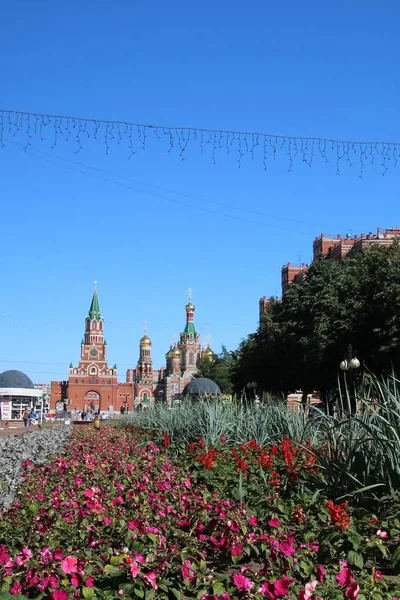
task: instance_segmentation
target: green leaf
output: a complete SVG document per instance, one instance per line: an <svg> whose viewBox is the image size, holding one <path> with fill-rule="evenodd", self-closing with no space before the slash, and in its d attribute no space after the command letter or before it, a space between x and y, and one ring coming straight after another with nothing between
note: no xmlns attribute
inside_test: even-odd
<svg viewBox="0 0 400 600"><path fill-rule="evenodd" d="M349 561L349 562L353 564L361 569L364 567L364 560L362 556L362 555L352 550L348 553L347 557Z"/></svg>
<svg viewBox="0 0 400 600"><path fill-rule="evenodd" d="M213 586L213 591L214 595L219 595L225 592L225 587L222 582L216 582Z"/></svg>
<svg viewBox="0 0 400 600"><path fill-rule="evenodd" d="M121 574L121 570L117 567L110 564L108 565L106 565L105 570L104 568L105 573L109 574L110 576L115 577L119 576Z"/></svg>
<svg viewBox="0 0 400 600"><path fill-rule="evenodd" d="M35 515L37 514L39 510L38 505L33 503L34 504L30 504L29 509L30 512Z"/></svg>
<svg viewBox="0 0 400 600"><path fill-rule="evenodd" d="M170 588L170 590L169 590L174 596L177 600L181 600L182 596L181 592L178 590L174 588Z"/></svg>
<svg viewBox="0 0 400 600"><path fill-rule="evenodd" d="M83 596L86 600L90 600L93 598L94 594L94 590L92 587L88 587L84 586L82 589Z"/></svg>
<svg viewBox="0 0 400 600"><path fill-rule="evenodd" d="M358 533L352 532L354 533L349 534L348 539L351 543L353 547L354 550L357 551L361 544L363 540L363 539Z"/></svg>

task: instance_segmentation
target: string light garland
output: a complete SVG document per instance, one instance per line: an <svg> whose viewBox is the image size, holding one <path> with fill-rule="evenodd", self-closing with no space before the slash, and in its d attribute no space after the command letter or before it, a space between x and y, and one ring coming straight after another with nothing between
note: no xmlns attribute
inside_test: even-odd
<svg viewBox="0 0 400 600"><path fill-rule="evenodd" d="M103 120L97 119L0 109L0 149L6 147L6 137L10 136L24 139L24 149L28 150L34 141L48 142L50 148L54 150L62 141L74 143L74 154L81 152L87 142L91 139L102 142L105 147L105 155L109 154L114 145L125 146L128 158L132 159L137 152L146 150L151 140L165 141L168 153L177 153L181 160L185 160L189 145L197 147L201 154L208 155L212 163L216 165L218 154L224 153L235 158L237 167L241 167L245 154L252 160L259 160L266 172L277 158L287 161L288 172L293 172L295 164L300 162L310 167L318 160L325 164L333 164L338 176L342 166L356 167L361 179L367 166L377 166L384 176L390 167L396 168L400 154L400 142L364 141L347 141L318 137L290 136L256 132L246 132L186 127L165 126L148 124L139 124L126 121Z"/></svg>

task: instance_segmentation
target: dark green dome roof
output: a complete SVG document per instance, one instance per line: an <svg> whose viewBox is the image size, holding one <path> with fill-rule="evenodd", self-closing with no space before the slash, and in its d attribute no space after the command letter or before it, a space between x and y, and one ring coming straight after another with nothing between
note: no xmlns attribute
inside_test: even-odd
<svg viewBox="0 0 400 600"><path fill-rule="evenodd" d="M201 395L205 394L220 395L221 391L219 387L215 382L210 379L206 378L194 378L185 388L183 392L186 395Z"/></svg>
<svg viewBox="0 0 400 600"><path fill-rule="evenodd" d="M29 377L21 371L15 370L9 370L0 374L0 388L17 388L34 389L33 383Z"/></svg>

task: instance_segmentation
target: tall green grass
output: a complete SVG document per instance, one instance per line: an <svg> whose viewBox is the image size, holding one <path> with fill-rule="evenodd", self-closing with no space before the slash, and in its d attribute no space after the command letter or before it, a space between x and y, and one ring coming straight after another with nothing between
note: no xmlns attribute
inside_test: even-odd
<svg viewBox="0 0 400 600"><path fill-rule="evenodd" d="M206 449L219 444L221 434L225 434L227 446L234 446L254 440L261 446L279 443L285 435L295 443L304 446L306 440L311 439L316 453L322 479L316 486L332 497L343 498L352 497L355 502L375 501L385 495L394 496L400 488L400 381L393 375L384 379L379 379L370 374L366 374L355 390L345 385L338 384L338 406L333 415L317 409L309 416L307 409L296 411L287 407L286 403L265 403L258 408L244 403L229 404L207 399L187 401L172 409L161 405L129 415L122 423L168 434L172 441L186 443L203 437ZM349 396L355 392L358 400L358 409L354 409Z"/></svg>

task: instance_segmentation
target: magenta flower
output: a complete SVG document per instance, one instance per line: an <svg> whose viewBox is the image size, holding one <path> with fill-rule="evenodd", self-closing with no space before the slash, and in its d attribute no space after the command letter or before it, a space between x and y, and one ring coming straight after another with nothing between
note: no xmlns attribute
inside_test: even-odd
<svg viewBox="0 0 400 600"><path fill-rule="evenodd" d="M0 564L4 564L5 563L10 559L10 555L8 553L5 545L0 545Z"/></svg>
<svg viewBox="0 0 400 600"><path fill-rule="evenodd" d="M249 525L252 526L253 526L257 525L258 521L258 519L255 515L251 515L248 521Z"/></svg>
<svg viewBox="0 0 400 600"><path fill-rule="evenodd" d="M194 572L192 568L192 564L190 560L185 560L184 564L182 565L181 570L182 578L188 580L190 584L194 579L195 572Z"/></svg>
<svg viewBox="0 0 400 600"><path fill-rule="evenodd" d="M276 518L272 518L268 523L270 527L277 528L281 527L280 526L280 521Z"/></svg>
<svg viewBox="0 0 400 600"><path fill-rule="evenodd" d="M279 546L279 549L283 555L287 557L292 555L295 553L295 549L291 543L287 541L283 541Z"/></svg>
<svg viewBox="0 0 400 600"><path fill-rule="evenodd" d="M356 600L360 590L360 586L356 583L353 583L347 587L345 592L345 596L351 600Z"/></svg>
<svg viewBox="0 0 400 600"><path fill-rule="evenodd" d="M140 571L136 562L133 562L130 566L131 577L136 578Z"/></svg>
<svg viewBox="0 0 400 600"><path fill-rule="evenodd" d="M325 577L326 571L326 570L323 566L319 565L317 565L316 570L316 574L318 581L323 582Z"/></svg>
<svg viewBox="0 0 400 600"><path fill-rule="evenodd" d="M354 576L350 568L345 567L340 571L336 577L337 583L341 586L348 586L352 583L354 582Z"/></svg>
<svg viewBox="0 0 400 600"><path fill-rule="evenodd" d="M10 589L10 593L14 595L19 594L22 590L22 586L18 581L14 581Z"/></svg>
<svg viewBox="0 0 400 600"><path fill-rule="evenodd" d="M153 571L146 574L143 574L143 578L155 589L159 588L157 587L159 586L155 583L156 577L156 573Z"/></svg>
<svg viewBox="0 0 400 600"><path fill-rule="evenodd" d="M238 590L241 591L246 591L250 590L253 586L253 584L250 579L246 577L240 573L235 573L232 577L233 583Z"/></svg>
<svg viewBox="0 0 400 600"><path fill-rule="evenodd" d="M74 573L77 571L77 562L78 564L77 558L70 555L69 555L65 557L65 559L61 561L61 567L63 571L67 574Z"/></svg>
<svg viewBox="0 0 400 600"><path fill-rule="evenodd" d="M68 594L66 591L60 590L56 590L52 592L50 596L51 600L68 600Z"/></svg>
<svg viewBox="0 0 400 600"><path fill-rule="evenodd" d="M241 544L236 544L232 546L231 551L231 555L234 556L238 556L242 554L243 552L243 548Z"/></svg>

